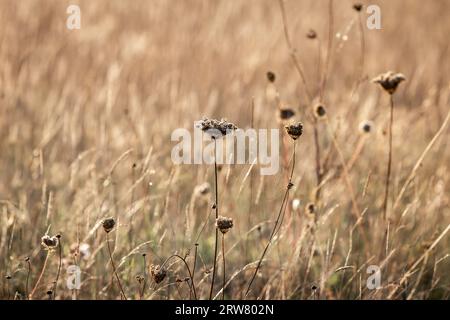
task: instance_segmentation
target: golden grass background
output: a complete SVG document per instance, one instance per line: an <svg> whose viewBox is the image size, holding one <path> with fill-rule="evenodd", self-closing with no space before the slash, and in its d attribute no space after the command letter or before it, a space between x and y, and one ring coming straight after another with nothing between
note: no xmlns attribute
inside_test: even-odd
<svg viewBox="0 0 450 320"><path fill-rule="evenodd" d="M29 291L34 286L47 254L40 245L42 235L61 233L63 263L56 299L118 299L120 295L109 262L101 220L112 215L119 225L111 234L114 258L128 298L140 298L136 275L147 275L148 281L144 299L189 299L189 284L175 281L188 276L182 264L171 263L167 279L157 286L144 269L142 253L146 253L147 265L160 264L173 253L188 255L187 260L192 265L195 240L206 217L210 220L200 237L195 280L199 297L208 297L214 244L214 222L212 210L214 172L212 166L173 165L169 154L174 145L169 136L175 128L193 128L193 121L206 117L226 118L242 128L251 127L251 105L254 98L254 128L278 128L277 106L273 96L274 86L268 83L265 72L271 70L278 76L275 82L283 107L290 106L306 127L298 143L294 185L283 224L268 253L248 298L283 299L448 299L450 294L449 253L450 237L445 231L450 222L449 131L447 126L430 149L392 216L394 224L386 257L382 209L387 153L388 96L369 79L390 69L406 74L407 79L396 92L391 200L395 199L418 159L445 120L450 104L448 1L372 1L381 7L382 30L365 30L365 55L364 80L351 98L360 65L358 18L351 1L334 1L333 47L324 99L329 123L318 123L323 160L327 157L328 168L314 218L303 209L313 198L316 185L313 130L307 115L311 109L286 45L278 0L196 1L135 0L131 1L80 1L82 29L71 31L65 26L69 1L1 1L0 6L0 221L0 251L1 299L25 297L28 265L24 257L30 257ZM274 176L261 177L257 165L245 179L249 166L224 166L219 174L221 214L234 218L235 227L226 235L227 278L234 276L226 290L226 298L241 299L254 269L245 265L257 261L269 236L285 187L285 170ZM323 65L327 53L328 1L285 1L289 33L310 89L316 96L320 77L318 61ZM341 164L328 132L333 131L346 160L350 160L359 143L363 148L349 174L360 208L365 210L361 228L354 229L350 198L343 179L339 178ZM58 270L58 254L52 254L34 299L43 299ZM78 264L82 271L82 289L73 292L65 287L67 265ZM381 265L382 289L366 289L367 265ZM374 132L363 137L357 128L364 119L374 121ZM194 187L209 181L212 193L200 197ZM215 294L221 289L221 264L219 257ZM80 244L90 245L90 256L84 257L77 249ZM318 31L316 41L305 38L310 28ZM301 200L300 208L291 208L293 198ZM412 273L400 284L407 271Z"/></svg>

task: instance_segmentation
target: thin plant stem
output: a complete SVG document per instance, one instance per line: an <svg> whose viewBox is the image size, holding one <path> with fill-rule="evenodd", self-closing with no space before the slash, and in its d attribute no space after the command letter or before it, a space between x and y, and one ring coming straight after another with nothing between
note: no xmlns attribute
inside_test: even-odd
<svg viewBox="0 0 450 320"><path fill-rule="evenodd" d="M28 300L29 298L29 290L28 292L29 279L31 272L31 265L29 257L26 260L26 261L28 265L28 270L26 280L25 291L26 289L26 296Z"/></svg>
<svg viewBox="0 0 450 320"><path fill-rule="evenodd" d="M217 143L215 137L214 139L214 161L215 183L215 218L217 219L219 215L219 211L218 190L218 179L217 158ZM215 249L213 265L213 271L211 285L210 289L209 300L211 300L212 299L214 283L215 282L216 266L216 262L218 250L218 232L219 232L217 228L215 228Z"/></svg>
<svg viewBox="0 0 450 320"><path fill-rule="evenodd" d="M144 281L142 289L140 296L140 299L142 299L145 293L146 285L147 281L146 266L146 256L147 255L143 254L143 269L144 277Z"/></svg>
<svg viewBox="0 0 450 320"><path fill-rule="evenodd" d="M390 98L390 114L389 131L388 136L389 134L389 145L388 156L387 171L385 183L385 191L383 209L383 215L385 221L388 217L388 207L389 189L391 172L392 158L392 135L393 137L392 131L394 119L394 105L393 96L391 93Z"/></svg>
<svg viewBox="0 0 450 320"><path fill-rule="evenodd" d="M312 101L312 96L308 88L305 75L302 67L296 56L295 49L293 48L288 29L286 13L283 0L279 0L279 2L282 18L283 23L283 27L286 43L288 47L290 54L291 57L295 67L301 79L307 96L310 101Z"/></svg>
<svg viewBox="0 0 450 320"><path fill-rule="evenodd" d="M44 262L43 267L36 283L30 294L29 299L31 301L34 294L37 289L42 278L44 273L47 266L48 258L49 260L50 251L47 251L47 254Z"/></svg>
<svg viewBox="0 0 450 320"><path fill-rule="evenodd" d="M106 240L109 254L111 263L113 269L113 273L114 273L118 282L118 284L124 299L127 300L126 296L123 289L119 276L118 276L116 268L113 260L111 247L110 246L108 237L108 233L106 233Z"/></svg>
<svg viewBox="0 0 450 320"><path fill-rule="evenodd" d="M57 285L59 278L61 270L62 262L62 251L61 238L58 239L59 255L59 262L57 274L55 280L53 294L53 300L57 299L56 298L56 293Z"/></svg>
<svg viewBox="0 0 450 320"><path fill-rule="evenodd" d="M222 295L222 300L224 300L225 296L225 291L226 277L226 273L225 269L226 265L225 260L225 239L225 234L222 234L222 247L223 265L223 278Z"/></svg>
<svg viewBox="0 0 450 320"><path fill-rule="evenodd" d="M245 297L247 297L249 293L252 284L261 266L263 260L267 252L270 245L275 234L278 229L278 225L281 220L285 210L285 204L288 198L290 190L292 186L292 180L295 163L296 145L294 140L292 168L290 175L288 184L286 188L285 192L276 221L268 241L262 254L255 269L255 271L250 281L245 294Z"/></svg>

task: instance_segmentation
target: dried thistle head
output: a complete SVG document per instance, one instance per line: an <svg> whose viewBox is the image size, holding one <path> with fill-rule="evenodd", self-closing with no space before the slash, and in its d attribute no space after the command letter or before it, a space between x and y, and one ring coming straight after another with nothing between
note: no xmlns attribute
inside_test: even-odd
<svg viewBox="0 0 450 320"><path fill-rule="evenodd" d="M44 235L41 239L41 243L43 247L47 250L52 250L56 249L59 243L59 241L57 237L55 236L51 237L48 235Z"/></svg>
<svg viewBox="0 0 450 320"><path fill-rule="evenodd" d="M360 3L356 3L353 5L353 9L358 12L360 12L362 10L363 6L364 5Z"/></svg>
<svg viewBox="0 0 450 320"><path fill-rule="evenodd" d="M367 120L360 123L359 128L360 132L364 134L370 134L372 132L373 128L373 122L368 120Z"/></svg>
<svg viewBox="0 0 450 320"><path fill-rule="evenodd" d="M327 112L325 107L323 106L325 105L318 103L320 104L315 105L314 108L314 115L317 119L321 119L325 118Z"/></svg>
<svg viewBox="0 0 450 320"><path fill-rule="evenodd" d="M279 110L279 118L281 121L285 121L290 119L295 116L295 111L289 108L282 108L280 109Z"/></svg>
<svg viewBox="0 0 450 320"><path fill-rule="evenodd" d="M218 139L232 132L238 128L234 124L223 119L219 120L213 119L203 118L202 120L197 123L197 127L201 129L203 131L207 133L214 139Z"/></svg>
<svg viewBox="0 0 450 320"><path fill-rule="evenodd" d="M303 124L300 122L296 122L285 126L286 131L290 137L294 140L296 140L302 135L303 131Z"/></svg>
<svg viewBox="0 0 450 320"><path fill-rule="evenodd" d="M228 232L233 226L233 219L231 218L220 216L216 219L216 227L224 234Z"/></svg>
<svg viewBox="0 0 450 320"><path fill-rule="evenodd" d="M274 83L276 79L276 76L274 72L270 71L269 70L266 74L267 78L269 82Z"/></svg>
<svg viewBox="0 0 450 320"><path fill-rule="evenodd" d="M384 90L385 90L390 94L392 95L396 90L398 86L401 82L406 80L405 76L403 74L399 73L395 73L391 71L387 72L379 75L372 80L372 82L380 84Z"/></svg>
<svg viewBox="0 0 450 320"><path fill-rule="evenodd" d="M115 222L114 218L110 217L111 218L107 218L104 220L103 221L102 225L105 232L108 233L113 230L114 226L115 226Z"/></svg>
<svg viewBox="0 0 450 320"><path fill-rule="evenodd" d="M317 34L315 30L311 29L307 32L306 36L307 38L312 40L317 38Z"/></svg>
<svg viewBox="0 0 450 320"><path fill-rule="evenodd" d="M150 267L150 269L151 275L153 279L157 284L163 281L165 278L167 274L167 272L164 268L159 265L153 265L153 263Z"/></svg>

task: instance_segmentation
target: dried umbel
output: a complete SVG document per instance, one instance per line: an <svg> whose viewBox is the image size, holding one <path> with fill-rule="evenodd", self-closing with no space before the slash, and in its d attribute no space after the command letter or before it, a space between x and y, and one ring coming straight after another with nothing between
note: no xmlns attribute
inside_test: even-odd
<svg viewBox="0 0 450 320"><path fill-rule="evenodd" d="M303 124L300 122L296 122L285 126L286 131L290 137L294 140L296 140L302 135L303 131Z"/></svg>
<svg viewBox="0 0 450 320"><path fill-rule="evenodd" d="M58 237L55 236L51 237L48 235L44 235L41 239L41 243L43 247L47 250L53 250L58 247L59 242Z"/></svg>
<svg viewBox="0 0 450 320"><path fill-rule="evenodd" d="M216 227L224 234L228 232L233 226L233 219L231 218L220 216L216 219Z"/></svg>
<svg viewBox="0 0 450 320"><path fill-rule="evenodd" d="M314 116L319 119L323 119L326 115L326 109L323 104L318 104L314 106Z"/></svg>
<svg viewBox="0 0 450 320"><path fill-rule="evenodd" d="M279 116L280 120L285 121L290 119L295 116L295 111L289 108L285 108L284 110L283 108L279 110Z"/></svg>
<svg viewBox="0 0 450 320"><path fill-rule="evenodd" d="M405 76L403 74L399 73L395 73L391 71L388 71L387 73L381 74L372 80L372 82L380 84L383 88L385 90L390 94L392 95L396 90L398 86L401 82L406 80Z"/></svg>
<svg viewBox="0 0 450 320"><path fill-rule="evenodd" d="M150 267L150 269L151 275L153 279L157 284L163 281L165 278L167 274L167 273L165 269L159 265L153 265L153 263Z"/></svg>
<svg viewBox="0 0 450 320"><path fill-rule="evenodd" d="M227 122L227 121L223 119L219 121L220 120L204 118L202 120L197 123L197 128L198 127L203 131L207 133L214 139L218 139L226 135L231 133L238 128L233 123Z"/></svg>
<svg viewBox="0 0 450 320"><path fill-rule="evenodd" d="M113 230L114 226L115 226L115 222L114 218L110 217L112 218L107 218L103 221L102 226L106 233L108 233Z"/></svg>
<svg viewBox="0 0 450 320"><path fill-rule="evenodd" d="M310 29L307 34L306 33L307 38L312 40L317 38L317 34L315 30L311 29Z"/></svg>
<svg viewBox="0 0 450 320"><path fill-rule="evenodd" d="M363 6L364 5L360 3L356 3L353 5L353 9L358 12L360 12L362 10Z"/></svg>
<svg viewBox="0 0 450 320"><path fill-rule="evenodd" d="M364 121L360 123L359 128L360 132L364 134L370 134L372 132L373 128L373 122L371 121Z"/></svg>
<svg viewBox="0 0 450 320"><path fill-rule="evenodd" d="M269 82L274 83L276 79L276 77L275 73L271 72L273 71L268 71L266 75Z"/></svg>

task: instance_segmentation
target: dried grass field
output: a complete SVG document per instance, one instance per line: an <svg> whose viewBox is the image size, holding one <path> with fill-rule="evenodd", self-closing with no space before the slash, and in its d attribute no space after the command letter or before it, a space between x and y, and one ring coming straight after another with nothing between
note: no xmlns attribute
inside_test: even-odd
<svg viewBox="0 0 450 320"><path fill-rule="evenodd" d="M136 0L130 1L0 0L0 299L406 299L450 299L450 149L450 102L449 1L375 0L358 9L352 1L320 0ZM260 175L260 164L179 165L173 163L171 133L180 127L193 131L194 122L203 118L226 119L240 128L280 129L280 171L274 175ZM77 3L81 10L81 29L67 29L67 7ZM381 8L381 30L366 27L368 4ZM302 135L294 141L283 127L299 121L304 125ZM80 288L66 286L79 274ZM377 78L389 70L399 73Z"/></svg>

